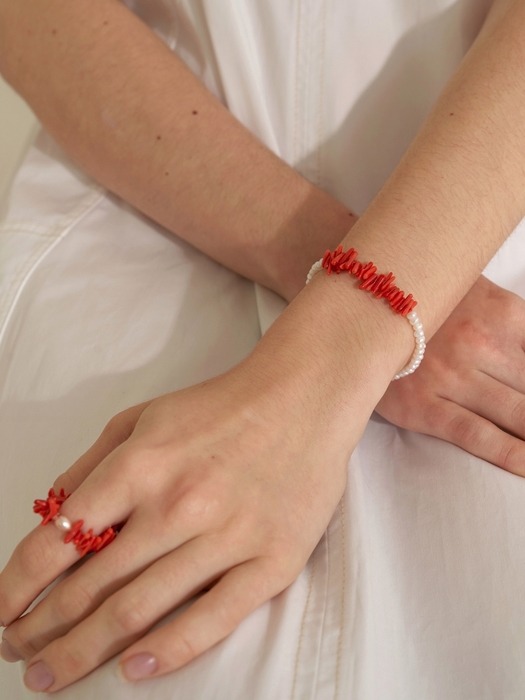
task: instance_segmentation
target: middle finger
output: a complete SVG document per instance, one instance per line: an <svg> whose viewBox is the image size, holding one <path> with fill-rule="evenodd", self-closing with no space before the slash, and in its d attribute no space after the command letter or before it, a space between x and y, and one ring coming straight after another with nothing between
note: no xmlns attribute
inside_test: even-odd
<svg viewBox="0 0 525 700"><path fill-rule="evenodd" d="M160 532L150 514L141 516L134 514L111 545L97 553L55 586L33 610L10 625L4 633L4 638L23 658L28 659L55 639L62 636L97 609L108 597L131 581L155 561L198 534L185 528L183 532L164 532L162 536L151 537L151 531Z"/></svg>

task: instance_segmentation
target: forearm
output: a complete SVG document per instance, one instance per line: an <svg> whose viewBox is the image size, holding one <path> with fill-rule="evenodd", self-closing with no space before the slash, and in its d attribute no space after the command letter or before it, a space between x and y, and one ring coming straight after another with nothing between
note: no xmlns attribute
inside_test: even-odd
<svg viewBox="0 0 525 700"><path fill-rule="evenodd" d="M476 280L486 263L525 214L525 79L522 68L525 63L525 5L520 2L495 5L496 10L436 105L421 132L387 183L343 243L360 251L360 260L373 260L381 272L394 271L401 289L412 293L419 302L417 309L429 337L433 334ZM310 366L297 365L295 358L303 356L296 348L288 360L289 373L302 372L301 385L325 387L328 402L341 408L342 422L352 420L343 407L354 408L350 397L367 386L371 406L381 397L394 373L406 363L414 346L409 325L389 309L386 304L359 290L354 280L344 275L328 276L321 271L289 307L284 320L275 330L274 347L294 346L293 336L310 361ZM316 329L308 336L307 324Z"/></svg>
<svg viewBox="0 0 525 700"><path fill-rule="evenodd" d="M15 85L66 149L100 181L170 229L225 264L291 298L299 288L310 263L342 238L351 220L343 207L307 183L248 134L164 45L117 1L49 0L44 17L35 3L21 0L16 5L0 0L0 60L6 77ZM521 158L525 138L522 126L524 114L519 79L523 57L523 11L518 4L500 1L501 16L484 30L401 164L345 243L357 247L364 258L374 259L382 269L394 269L402 287L415 293L428 333L436 329L475 280L481 269L523 214ZM346 285L337 291L341 305L347 300ZM399 356L407 355L406 341L399 340ZM391 331L403 333L398 322Z"/></svg>
<svg viewBox="0 0 525 700"><path fill-rule="evenodd" d="M473 283L488 261L525 214L525 46L525 5L521 2L496 2L483 29L430 115L416 139L389 180L345 241L359 250L364 258L376 259L381 269L394 269L402 286L420 301L418 309L431 335Z"/></svg>
<svg viewBox="0 0 525 700"><path fill-rule="evenodd" d="M0 70L34 109L40 120L73 159L99 182L172 231L226 266L271 288L290 300L300 290L310 263L330 245L335 245L354 221L346 208L302 178L261 144L225 108L166 46L121 3L113 0L49 0L44 5L33 0L0 0Z"/></svg>

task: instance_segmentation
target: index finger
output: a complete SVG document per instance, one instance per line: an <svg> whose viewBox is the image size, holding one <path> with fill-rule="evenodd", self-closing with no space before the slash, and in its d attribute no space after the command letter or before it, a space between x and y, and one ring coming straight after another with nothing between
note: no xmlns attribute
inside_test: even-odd
<svg viewBox="0 0 525 700"><path fill-rule="evenodd" d="M64 532L55 527L52 522L43 527L38 526L18 544L6 566L0 574L0 621L3 626L9 625L21 615L45 588L82 557L72 543L64 545ZM132 509L129 493L107 468L117 457L118 448L86 480L62 506L59 512L73 523L83 519L86 523L83 527L84 533L90 529L98 534L115 524L127 520Z"/></svg>

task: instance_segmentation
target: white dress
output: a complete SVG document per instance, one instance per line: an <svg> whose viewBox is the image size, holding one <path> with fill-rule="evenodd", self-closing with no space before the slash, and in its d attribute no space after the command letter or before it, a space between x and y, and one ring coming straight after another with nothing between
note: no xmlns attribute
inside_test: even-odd
<svg viewBox="0 0 525 700"><path fill-rule="evenodd" d="M253 613L231 637L179 672L131 687L118 679L114 660L55 697L68 700L513 700L525 698L525 480L498 469L443 441L400 430L374 415L350 461L348 487L328 529L299 579L285 592ZM45 133L40 135L17 176L0 233L0 440L2 458L0 500L0 565L4 564L17 541L36 523L30 504L99 434L106 421L120 409L219 373L245 356L284 304L277 297L230 272L170 235L80 173ZM476 36L489 3L482 0L180 0L127 0L126 4L163 37L240 120L288 163L361 213L400 158L441 89ZM525 296L525 239L521 225L491 264L487 273L499 284ZM0 687L6 700L34 697L21 686L16 667L1 666Z"/></svg>

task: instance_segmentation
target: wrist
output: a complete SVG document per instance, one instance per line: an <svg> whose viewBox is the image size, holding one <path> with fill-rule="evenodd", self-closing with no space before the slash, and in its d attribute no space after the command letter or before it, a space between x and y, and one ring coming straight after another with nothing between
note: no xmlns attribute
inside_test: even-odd
<svg viewBox="0 0 525 700"><path fill-rule="evenodd" d="M267 255L264 260L265 274L269 281L267 286L289 302L297 296L304 286L307 273L314 261L320 258L328 248L335 247L354 225L357 221L356 215L332 196L305 181L298 183L299 192L290 194L290 201L297 203L293 213L288 219L288 223L276 233L267 249Z"/></svg>
<svg viewBox="0 0 525 700"><path fill-rule="evenodd" d="M261 374L263 391L276 385L283 394L296 397L300 402L314 406L319 423L335 435L347 430L350 422L364 425L398 370L405 365L413 350L413 337L409 324L379 300L370 297L355 286L350 279L320 274L295 299L265 335L250 358Z"/></svg>

